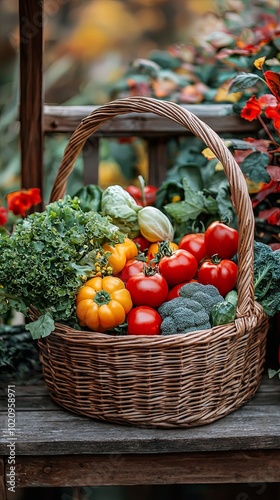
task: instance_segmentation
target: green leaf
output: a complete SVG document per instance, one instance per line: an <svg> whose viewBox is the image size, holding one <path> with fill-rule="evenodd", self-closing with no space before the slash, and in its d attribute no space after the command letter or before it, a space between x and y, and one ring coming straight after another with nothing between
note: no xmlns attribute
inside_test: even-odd
<svg viewBox="0 0 280 500"><path fill-rule="evenodd" d="M274 377L276 375L278 375L279 379L280 377L280 370L277 370L277 371L273 369L268 368L268 376L270 379Z"/></svg>
<svg viewBox="0 0 280 500"><path fill-rule="evenodd" d="M38 318L37 320L26 325L26 330L29 330L34 340L48 336L55 328L55 324L53 319L50 313L47 312Z"/></svg>
<svg viewBox="0 0 280 500"><path fill-rule="evenodd" d="M214 207L216 208L216 202L212 197L204 195L203 191L199 191L193 188L190 184L187 179L184 178L182 182L185 196L185 200L175 203L171 203L164 206L164 209L168 215L172 217L177 223L187 222L189 219L194 220L202 213L213 213Z"/></svg>
<svg viewBox="0 0 280 500"><path fill-rule="evenodd" d="M262 182L267 183L270 181L270 177L267 171L266 172L266 167L269 165L270 159L269 155L267 153L263 153L258 151L255 151L250 154L240 163L240 167L243 173L250 179L255 182Z"/></svg>
<svg viewBox="0 0 280 500"><path fill-rule="evenodd" d="M255 74L249 73L245 73L241 72L243 73L238 74L232 81L229 86L228 93L241 91L246 88L249 88L255 86L258 82L263 81L261 77Z"/></svg>
<svg viewBox="0 0 280 500"><path fill-rule="evenodd" d="M226 144L228 148L230 148L240 150L245 150L249 149L252 150L256 150L256 147L253 142L249 142L245 140L233 138L229 138L231 139L226 139Z"/></svg>
<svg viewBox="0 0 280 500"><path fill-rule="evenodd" d="M210 195L208 195L205 199L204 203L205 209L204 211L210 214L216 214L218 210L218 204L216 200Z"/></svg>
<svg viewBox="0 0 280 500"><path fill-rule="evenodd" d="M280 49L280 36L273 38L273 44L279 51Z"/></svg>
<svg viewBox="0 0 280 500"><path fill-rule="evenodd" d="M174 166L168 173L168 178L171 181L177 181L182 182L183 178L187 179L189 183L194 189L198 190L202 188L203 186L202 176L200 167L196 164L184 163L179 163L179 160ZM182 155L180 155L180 160L182 159Z"/></svg>
<svg viewBox="0 0 280 500"><path fill-rule="evenodd" d="M226 215L232 219L234 218L234 214L233 209L232 202L230 198L230 191L229 184L227 179L223 179L220 183L218 187L218 191L216 196L216 200L218 205L218 212L220 216L222 216Z"/></svg>

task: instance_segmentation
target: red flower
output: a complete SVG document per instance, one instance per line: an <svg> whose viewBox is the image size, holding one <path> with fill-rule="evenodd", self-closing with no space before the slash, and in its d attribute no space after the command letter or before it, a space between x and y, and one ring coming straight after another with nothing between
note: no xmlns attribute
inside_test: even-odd
<svg viewBox="0 0 280 500"><path fill-rule="evenodd" d="M258 97L258 101L263 110L269 107L276 109L274 108L277 108L278 102L278 101L274 95L270 94L265 94L263 95Z"/></svg>
<svg viewBox="0 0 280 500"><path fill-rule="evenodd" d="M280 132L280 104L276 105L278 106L267 106L267 107L264 111L266 117L272 120L274 128L275 128L278 133Z"/></svg>
<svg viewBox="0 0 280 500"><path fill-rule="evenodd" d="M36 205L41 202L40 192L39 188L31 188L27 190L16 191L7 195L8 209L16 215L26 216L26 212L34 205Z"/></svg>
<svg viewBox="0 0 280 500"><path fill-rule="evenodd" d="M273 107L269 106L265 109L265 113L264 111L266 117L271 119L275 119L279 112L278 112L276 107Z"/></svg>
<svg viewBox="0 0 280 500"><path fill-rule="evenodd" d="M7 211L4 207L0 207L0 226L4 226L8 220L8 215Z"/></svg>
<svg viewBox="0 0 280 500"><path fill-rule="evenodd" d="M251 96L253 97L249 98L242 110L241 113L241 117L249 121L252 121L257 118L261 114L262 110L260 104L258 100L255 96Z"/></svg>

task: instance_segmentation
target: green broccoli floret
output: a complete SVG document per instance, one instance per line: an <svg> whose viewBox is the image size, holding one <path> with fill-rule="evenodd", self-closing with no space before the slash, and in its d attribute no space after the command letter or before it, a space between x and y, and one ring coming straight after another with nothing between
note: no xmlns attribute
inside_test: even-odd
<svg viewBox="0 0 280 500"><path fill-rule="evenodd" d="M215 286L211 285L204 285L200 283L194 282L192 283L187 283L181 287L179 293L180 297L189 298L198 302L205 310L209 315L213 306L218 303L224 300Z"/></svg>
<svg viewBox="0 0 280 500"><path fill-rule="evenodd" d="M174 299L164 303L159 307L158 311L160 314L162 318L167 318L165 317L171 316L175 308L179 309L180 308L186 308L186 298L182 297L176 297ZM201 310L201 306L200 304L196 302L192 304L193 301L189 300L190 306L191 307L193 311L197 312Z"/></svg>
<svg viewBox="0 0 280 500"><path fill-rule="evenodd" d="M201 304L194 300L183 297L177 297L161 305L157 310L163 319L161 326L161 333L164 335L181 334L197 330L208 329L211 327L208 313L205 310Z"/></svg>

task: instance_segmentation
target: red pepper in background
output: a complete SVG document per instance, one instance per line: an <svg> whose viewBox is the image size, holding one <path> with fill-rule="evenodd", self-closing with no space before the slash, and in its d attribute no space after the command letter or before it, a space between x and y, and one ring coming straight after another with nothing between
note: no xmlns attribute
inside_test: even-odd
<svg viewBox="0 0 280 500"><path fill-rule="evenodd" d="M139 176L138 179L140 184L140 188L134 185L129 185L126 189L126 190L134 199L138 205L143 206L153 205L155 202L156 198L156 194L158 190L158 188L152 185L149 185L145 186L145 182L142 176Z"/></svg>

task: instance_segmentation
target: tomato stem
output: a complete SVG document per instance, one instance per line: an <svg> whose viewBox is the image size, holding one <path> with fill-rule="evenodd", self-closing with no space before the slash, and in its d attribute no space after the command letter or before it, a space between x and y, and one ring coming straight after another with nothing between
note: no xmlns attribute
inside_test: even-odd
<svg viewBox="0 0 280 500"><path fill-rule="evenodd" d="M200 233L200 232L204 233L205 231L205 226L203 222L199 220L195 220L197 221L194 221L191 227L192 233Z"/></svg>
<svg viewBox="0 0 280 500"><path fill-rule="evenodd" d="M218 256L218 254L215 254L211 256L211 262L214 264L218 264L222 261L221 260Z"/></svg>
<svg viewBox="0 0 280 500"><path fill-rule="evenodd" d="M152 276L158 273L158 266L156 265L153 266L148 264L145 261L143 267L143 272L145 276ZM154 258L151 262L150 260L151 263L154 262Z"/></svg>
<svg viewBox="0 0 280 500"><path fill-rule="evenodd" d="M221 217L220 222L228 226L230 226L230 225L232 221L232 217L228 214L230 213L226 213Z"/></svg>

